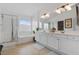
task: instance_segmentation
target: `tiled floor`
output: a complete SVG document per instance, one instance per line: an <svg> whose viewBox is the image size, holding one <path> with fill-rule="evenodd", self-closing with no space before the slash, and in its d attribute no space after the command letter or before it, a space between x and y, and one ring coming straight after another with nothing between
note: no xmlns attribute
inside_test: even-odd
<svg viewBox="0 0 79 59"><path fill-rule="evenodd" d="M18 45L14 48L12 48L2 51L2 55L58 55L52 51L51 51L46 48L42 46L37 43L29 43L27 44L22 44Z"/></svg>

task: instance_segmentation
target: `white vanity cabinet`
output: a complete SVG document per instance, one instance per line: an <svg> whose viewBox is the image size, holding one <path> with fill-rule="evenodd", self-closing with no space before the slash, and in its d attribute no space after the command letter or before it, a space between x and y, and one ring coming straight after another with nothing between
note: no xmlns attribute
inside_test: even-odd
<svg viewBox="0 0 79 59"><path fill-rule="evenodd" d="M58 38L53 34L49 34L48 42L48 46L55 49L58 49Z"/></svg>
<svg viewBox="0 0 79 59"><path fill-rule="evenodd" d="M47 33L42 33L44 34L40 33L40 37L41 35L40 40L40 41L43 45L47 45L48 35Z"/></svg>
<svg viewBox="0 0 79 59"><path fill-rule="evenodd" d="M62 34L53 33L39 32L36 34L36 41L37 41L49 48L49 46L52 51L54 47L54 50L57 49L55 50L59 52L60 50L60 54L62 52L65 54L75 55L79 55L79 36L78 35L66 34L62 33L64 34L60 33Z"/></svg>
<svg viewBox="0 0 79 59"><path fill-rule="evenodd" d="M79 54L79 39L78 41L79 37L68 35L67 38L61 39L59 41L59 49L60 51L65 53L68 54L72 55Z"/></svg>
<svg viewBox="0 0 79 59"><path fill-rule="evenodd" d="M47 33L43 32L44 33L40 32L36 34L36 38L35 38L37 42L38 42L44 45L47 45L48 35Z"/></svg>

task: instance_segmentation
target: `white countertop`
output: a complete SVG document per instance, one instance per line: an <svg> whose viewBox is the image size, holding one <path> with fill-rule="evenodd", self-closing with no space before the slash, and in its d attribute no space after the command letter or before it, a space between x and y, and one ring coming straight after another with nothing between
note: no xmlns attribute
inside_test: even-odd
<svg viewBox="0 0 79 59"><path fill-rule="evenodd" d="M60 31L56 32L52 32L46 31L40 31L38 32L43 32L55 34L64 35L74 35L79 36L79 31L74 31L61 33Z"/></svg>

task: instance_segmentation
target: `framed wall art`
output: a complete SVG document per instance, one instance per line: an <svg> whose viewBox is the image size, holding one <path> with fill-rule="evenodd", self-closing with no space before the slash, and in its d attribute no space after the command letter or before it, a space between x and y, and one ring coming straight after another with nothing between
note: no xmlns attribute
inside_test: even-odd
<svg viewBox="0 0 79 59"><path fill-rule="evenodd" d="M70 19L65 19L65 28L72 28L72 18L68 18Z"/></svg>
<svg viewBox="0 0 79 59"><path fill-rule="evenodd" d="M60 31L64 30L64 21L58 21L58 30Z"/></svg>

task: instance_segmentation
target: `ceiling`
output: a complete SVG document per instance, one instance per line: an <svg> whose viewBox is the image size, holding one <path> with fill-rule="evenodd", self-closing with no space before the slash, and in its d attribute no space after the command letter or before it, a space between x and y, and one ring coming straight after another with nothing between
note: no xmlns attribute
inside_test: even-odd
<svg viewBox="0 0 79 59"><path fill-rule="evenodd" d="M39 14L40 10L44 9L49 11L49 12L53 13L56 9L57 8L63 5L65 3L61 4L63 3L0 3L0 10L3 12L8 13L6 12L13 14L18 14L25 15L34 16Z"/></svg>

